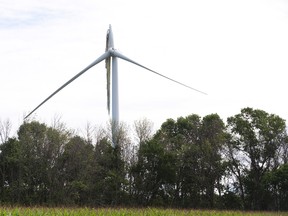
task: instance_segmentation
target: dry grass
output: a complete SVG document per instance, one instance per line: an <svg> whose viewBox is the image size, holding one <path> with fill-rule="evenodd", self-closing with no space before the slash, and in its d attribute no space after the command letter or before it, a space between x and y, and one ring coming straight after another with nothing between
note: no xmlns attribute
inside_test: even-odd
<svg viewBox="0 0 288 216"><path fill-rule="evenodd" d="M31 216L35 215L52 216L58 215L67 216L78 216L82 215L89 216L100 216L104 215L113 216L134 216L132 215L141 216L160 216L164 215L175 216L234 216L246 215L244 216L288 216L288 212L257 212L229 211L205 210L182 210L170 209L148 208L143 209L115 208L72 208L50 208L34 207L30 208L26 207L17 207L13 208L7 207L0 207L0 215L14 216L27 215Z"/></svg>

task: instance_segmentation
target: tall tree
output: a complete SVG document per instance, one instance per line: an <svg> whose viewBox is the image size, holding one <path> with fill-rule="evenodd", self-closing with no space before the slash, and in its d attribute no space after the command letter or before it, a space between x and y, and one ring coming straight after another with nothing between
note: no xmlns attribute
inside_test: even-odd
<svg viewBox="0 0 288 216"><path fill-rule="evenodd" d="M285 128L285 121L277 115L271 114L261 110L249 108L243 108L241 113L229 118L228 119L228 129L231 134L231 138L229 146L229 157L232 162L231 165L231 170L236 176L241 186L242 193L244 193L244 185L245 187L245 192L247 196L247 200L252 209L256 209L265 208L260 204L264 204L263 195L263 189L261 183L266 172L274 168L277 168L278 163L275 162L276 152L286 135Z"/></svg>
<svg viewBox="0 0 288 216"><path fill-rule="evenodd" d="M140 146L138 163L135 167L135 171L138 171L138 176L136 175L135 180L142 190L142 195L148 200L160 195L162 199L167 201L168 196L172 204L188 207L214 207L214 190L216 187L220 190L220 182L223 171L221 149L225 141L224 124L217 114L212 114L201 119L198 115L192 115L178 118L177 121L170 119L163 123L160 130L156 133L152 140L145 143ZM166 170L165 175L161 170ZM166 177L169 176L169 181Z"/></svg>
<svg viewBox="0 0 288 216"><path fill-rule="evenodd" d="M223 122L217 114L206 115L203 119L200 132L201 134L201 142L200 146L202 158L201 163L201 168L203 179L203 184L205 191L205 195L207 198L209 208L213 208L215 203L214 196L214 192L216 188L220 197L222 190L221 181L222 177L226 168L223 162L221 153L225 143L226 139L225 126Z"/></svg>
<svg viewBox="0 0 288 216"><path fill-rule="evenodd" d="M167 152L161 144L155 140L151 140L141 144L139 151L138 162L132 168L132 174L134 178L135 193L134 195L138 202L138 204L150 205L161 204L159 205L169 204L171 201L167 199L172 195L171 187L174 183L175 175L174 165L176 161L173 156L172 152Z"/></svg>
<svg viewBox="0 0 288 216"><path fill-rule="evenodd" d="M73 136L65 146L63 154L61 160L62 160L63 176L64 183L63 186L65 189L66 200L71 203L82 205L89 200L90 196L89 190L91 190L92 184L91 180L93 172L93 158L94 156L93 145L84 141L85 140L78 136Z"/></svg>
<svg viewBox="0 0 288 216"><path fill-rule="evenodd" d="M35 122L25 123L21 125L18 131L18 137L20 144L20 167L21 184L24 185L22 197L23 197L23 202L27 204L33 204L34 201L40 202L45 202L45 197L48 193L46 182L47 178L46 173L46 169L47 165L44 156L46 153L48 147L46 141L46 134L47 126L38 122L33 121Z"/></svg>
<svg viewBox="0 0 288 216"><path fill-rule="evenodd" d="M18 139L14 138L9 140L1 145L1 153L0 153L2 173L2 185L5 185L5 191L9 192L5 198L9 201L25 204L29 204L54 203L58 202L61 198L59 191L63 189L63 184L59 159L62 155L64 146L67 142L68 137L66 133L63 133L53 128L48 127L44 124L35 121L33 122L26 122L19 127L18 134Z"/></svg>
<svg viewBox="0 0 288 216"><path fill-rule="evenodd" d="M125 174L125 169L123 157L121 155L121 149L119 145L113 148L109 139L104 137L96 143L95 150L95 164L93 177L94 187L94 203L98 205L117 205L124 202L120 199L123 198L124 190L126 185L125 178L126 172Z"/></svg>
<svg viewBox="0 0 288 216"><path fill-rule="evenodd" d="M20 171L20 147L19 142L18 140L14 138L10 138L0 146L0 197L0 202L6 203L5 202L19 203L20 201L21 186Z"/></svg>

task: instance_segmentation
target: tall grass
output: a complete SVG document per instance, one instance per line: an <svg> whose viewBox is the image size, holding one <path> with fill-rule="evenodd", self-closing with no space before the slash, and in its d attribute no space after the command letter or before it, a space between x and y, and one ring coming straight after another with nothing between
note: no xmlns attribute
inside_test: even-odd
<svg viewBox="0 0 288 216"><path fill-rule="evenodd" d="M249 216L288 216L288 212L252 212L230 211L202 210L185 210L167 209L147 208L143 209L107 208L101 208L97 209L89 208L41 208L37 207L33 208L20 207L16 208L0 207L0 216L31 216L35 215L48 216L54 216L58 215L63 216L78 216L82 215L89 216L134 216L132 215L141 216L160 216L164 215L175 216L238 216L242 215Z"/></svg>

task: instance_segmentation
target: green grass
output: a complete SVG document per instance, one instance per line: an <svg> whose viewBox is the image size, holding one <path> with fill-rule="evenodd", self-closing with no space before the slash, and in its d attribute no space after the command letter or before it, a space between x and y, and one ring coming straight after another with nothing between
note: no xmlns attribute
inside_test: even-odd
<svg viewBox="0 0 288 216"><path fill-rule="evenodd" d="M20 207L14 208L4 207L0 208L0 216L16 216L20 215L29 216L37 215L46 216L58 215L63 216L78 216L82 215L89 216L100 216L104 215L113 216L134 216L132 215L141 216L160 216L164 215L175 216L238 216L242 215L251 216L288 216L288 212L252 212L230 211L202 210L183 210L167 209L147 208L143 209L109 208L95 208L97 209L89 208L46 208L38 207L32 208Z"/></svg>

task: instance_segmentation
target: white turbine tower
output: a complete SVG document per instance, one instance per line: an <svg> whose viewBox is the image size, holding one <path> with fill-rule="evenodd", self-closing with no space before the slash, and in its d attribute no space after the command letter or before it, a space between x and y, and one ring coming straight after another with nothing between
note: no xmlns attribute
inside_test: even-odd
<svg viewBox="0 0 288 216"><path fill-rule="evenodd" d="M112 113L111 117L112 121L112 143L114 148L118 144L115 138L118 131L119 125L119 112L118 77L118 67L117 58L120 58L124 60L139 66L147 70L181 85L191 89L199 92L205 94L205 93L182 83L175 80L159 73L148 68L132 60L115 50L114 46L113 35L111 26L110 24L107 32L106 39L106 49L104 54L103 54L89 65L69 80L60 87L49 96L43 101L27 115L24 119L28 118L34 112L41 106L51 98L65 87L91 68L105 59L106 64L107 76L107 107L109 115L110 113L110 107L111 103L110 98L110 91L111 87L110 84L110 80L112 80L112 94L111 92L112 100ZM111 61L112 63L112 78L111 75Z"/></svg>

